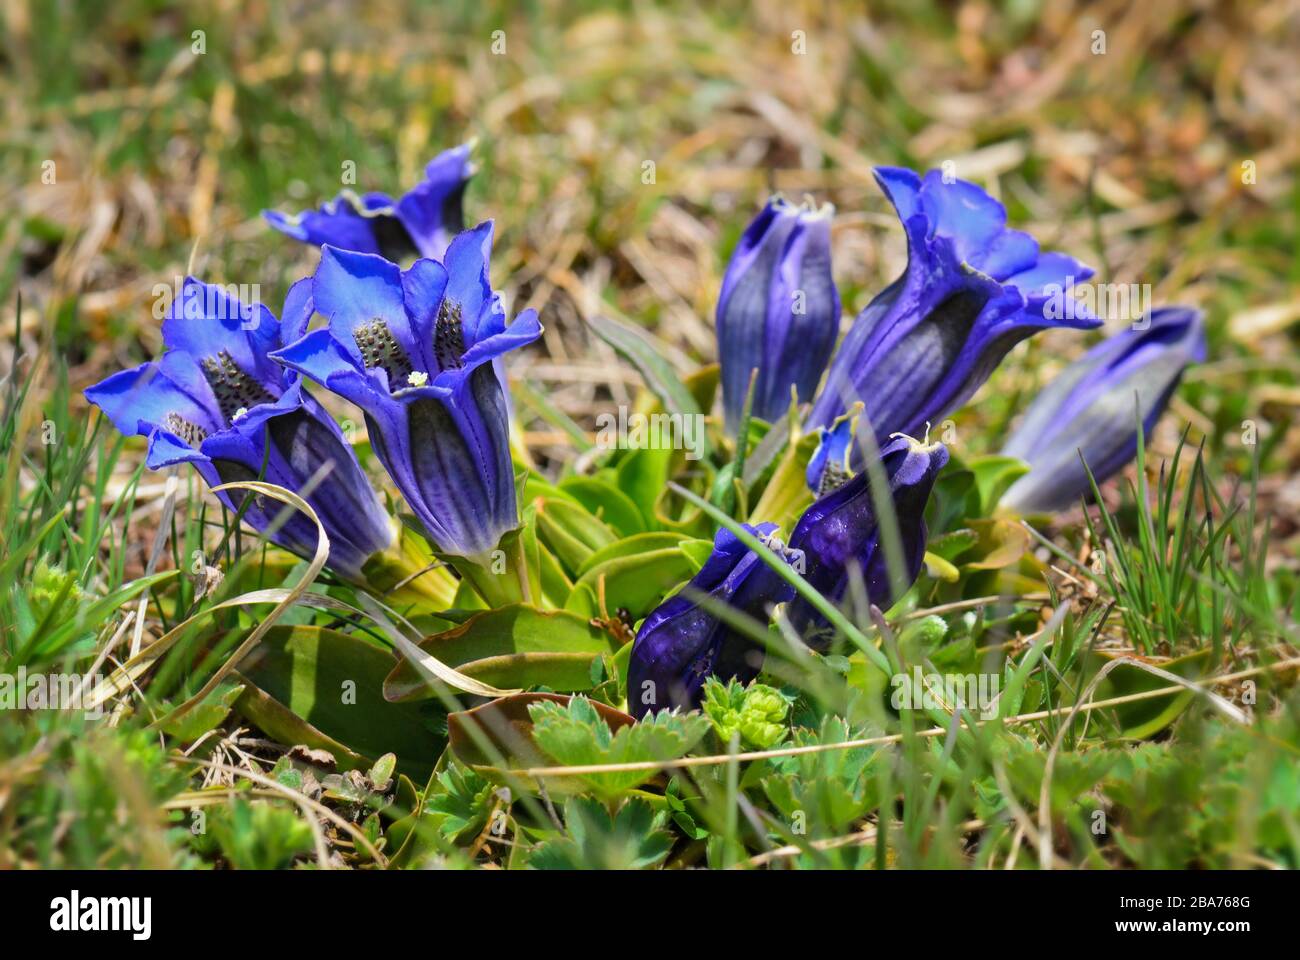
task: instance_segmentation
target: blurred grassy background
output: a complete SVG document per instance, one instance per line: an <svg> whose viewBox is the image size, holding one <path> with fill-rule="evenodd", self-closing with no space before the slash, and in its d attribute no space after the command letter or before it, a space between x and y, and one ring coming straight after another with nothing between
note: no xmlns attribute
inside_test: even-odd
<svg viewBox="0 0 1300 960"><path fill-rule="evenodd" d="M1296 246L1300 7L1296 2L924 2L590 3L96 2L3 0L0 190L11 213L0 227L1 366L13 370L16 290L24 296L20 351L51 329L77 388L161 349L153 290L192 269L209 282L257 283L274 310L290 282L311 269L316 253L269 230L258 214L264 206L296 211L337 194L344 162L355 162L358 189L401 193L437 151L475 136L480 170L467 195L467 219L497 219L495 282L515 306L541 309L548 333L513 369L580 421L599 403L623 399L638 381L583 325L586 314L614 309L651 327L684 368L713 359L712 312L726 253L769 190L811 194L837 204L835 267L849 319L901 266L903 235L869 174L874 163L935 167L946 161L1005 200L1014 224L1098 267L1101 280L1152 284L1154 303L1193 302L1209 311L1212 362L1191 374L1168 430L1190 422L1236 473L1246 469L1240 420L1256 418L1265 447L1263 494L1278 511L1282 536L1294 534L1300 487L1290 481L1300 449L1288 432L1300 395L1293 325L1300 316L1300 251ZM1029 344L958 419L972 450L998 446L1002 428L1042 377L1085 345L1067 332ZM554 438L537 423L531 440L543 452ZM655 183L642 182L646 161L654 161Z"/></svg>

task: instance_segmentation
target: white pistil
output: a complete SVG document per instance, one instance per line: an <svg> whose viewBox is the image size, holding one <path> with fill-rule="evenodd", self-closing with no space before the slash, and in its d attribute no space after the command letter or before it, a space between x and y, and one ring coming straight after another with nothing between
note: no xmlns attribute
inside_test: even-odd
<svg viewBox="0 0 1300 960"><path fill-rule="evenodd" d="M233 419L238 420L245 416L248 412L246 407L241 406L235 411Z"/></svg>
<svg viewBox="0 0 1300 960"><path fill-rule="evenodd" d="M428 373L423 371L414 371L408 374L407 380L410 387L422 387L428 382Z"/></svg>
<svg viewBox="0 0 1300 960"><path fill-rule="evenodd" d="M905 433L899 432L891 433L889 437L891 440L897 438L902 438L907 440L912 451L926 453L930 452L942 445L941 441L929 442L929 436L931 425L927 420L923 441L919 441Z"/></svg>

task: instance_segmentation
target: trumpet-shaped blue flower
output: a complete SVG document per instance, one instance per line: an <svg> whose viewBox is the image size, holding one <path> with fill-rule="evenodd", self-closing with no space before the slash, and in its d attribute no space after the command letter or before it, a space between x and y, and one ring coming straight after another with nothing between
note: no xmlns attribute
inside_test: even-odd
<svg viewBox="0 0 1300 960"><path fill-rule="evenodd" d="M317 246L328 244L340 249L380 255L397 262L414 253L426 258L442 258L450 239L463 229L463 193L474 171L469 159L470 145L463 145L442 152L426 166L424 179L397 200L385 193L371 192L360 196L348 190L319 208L292 215L271 210L263 211L263 216L276 229L297 240Z"/></svg>
<svg viewBox="0 0 1300 960"><path fill-rule="evenodd" d="M810 426L827 426L855 400L862 400L879 447L894 433L917 434L968 400L1012 347L1036 332L1055 326L1089 329L1100 324L1080 303L1061 310L1061 290L1093 272L1065 254L1040 252L1037 242L1027 234L1007 228L1004 206L975 185L958 179L947 183L937 170L921 178L911 170L883 167L875 170L876 178L894 206L907 234L908 258L906 270L859 314L833 359L826 385L809 418Z"/></svg>
<svg viewBox="0 0 1300 960"><path fill-rule="evenodd" d="M630 712L639 717L665 709L697 707L706 678L714 674L724 681L734 677L746 681L753 679L761 668L765 653L746 636L728 626L700 601L702 594L766 623L770 606L790 599L794 591L731 532L723 528L716 535L712 554L690 583L647 616L635 638L628 666L628 699ZM766 523L744 528L769 543L777 525Z"/></svg>
<svg viewBox="0 0 1300 960"><path fill-rule="evenodd" d="M899 536L902 581L892 580L872 489L874 470L865 470L817 501L800 517L788 544L796 568L802 566L805 579L826 598L839 604L847 593L854 566L863 579L869 601L886 611L915 579L923 562L927 533L923 512L938 473L948 461L948 451L942 443L920 443L908 437L898 437L885 446L880 456L879 475L886 481ZM830 640L829 623L806 599L797 596L788 608L788 617L810 646L823 649Z"/></svg>
<svg viewBox="0 0 1300 960"><path fill-rule="evenodd" d="M179 300L171 305L161 330L167 350L160 360L114 374L85 392L123 434L149 437L147 464L152 470L190 462L210 485L258 478L265 464L264 480L302 494L319 516L330 540L329 565L345 577L358 581L367 558L391 545L394 534L392 524L336 423L303 388L299 377L270 360L268 354L298 330L284 328L264 306L242 304L217 287L187 277ZM302 556L312 557L317 544L317 528L305 515L269 498L253 496L243 517L254 529L265 530L286 510L289 517L272 536L274 542ZM246 495L240 490L218 494L229 509L237 510ZM291 291L286 306L291 312L307 290L301 280Z"/></svg>
<svg viewBox="0 0 1300 960"><path fill-rule="evenodd" d="M716 321L726 424L733 433L739 429L752 372L757 368L752 414L774 423L788 411L793 386L802 402L810 400L825 369L839 330L840 302L831 271L830 224L834 209L829 204L816 211L808 205L795 206L775 196L746 229L729 263L721 288Z"/></svg>
<svg viewBox="0 0 1300 960"><path fill-rule="evenodd" d="M443 260L420 259L407 271L380 257L325 247L303 311L321 313L329 323L272 355L275 359L348 399L364 411L372 445L414 514L443 552L486 562L502 535L519 524L508 436L507 397L492 360L534 340L542 333L535 310L524 311L509 327L499 297L490 289L488 272L493 230L490 220L454 238Z"/></svg>
<svg viewBox="0 0 1300 960"><path fill-rule="evenodd" d="M1036 398L1002 452L1028 462L1031 469L1010 487L1001 504L1020 513L1058 511L1092 492L1083 460L1099 484L1122 469L1136 454L1138 420L1149 437L1188 365L1205 360L1206 344L1201 312L1187 307L1156 308L1144 321L1100 342L1056 377Z"/></svg>

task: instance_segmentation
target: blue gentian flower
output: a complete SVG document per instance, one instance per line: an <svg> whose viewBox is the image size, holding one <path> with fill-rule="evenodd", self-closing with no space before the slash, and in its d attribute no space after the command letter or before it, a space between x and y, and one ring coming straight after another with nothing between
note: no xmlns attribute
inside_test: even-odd
<svg viewBox="0 0 1300 960"><path fill-rule="evenodd" d="M828 361L839 331L840 302L831 271L830 224L835 209L828 204L816 211L810 204L795 206L775 196L746 229L729 263L722 284L716 320L726 425L733 434L738 431L753 369L758 371L751 414L773 423L788 411L793 386L801 402L810 401Z"/></svg>
<svg viewBox="0 0 1300 960"><path fill-rule="evenodd" d="M845 484L853 475L850 465L857 418L856 411L837 418L832 427L818 427L819 437L818 445L809 461L806 472L806 482L815 497L821 497ZM860 408L862 404L854 404L855 408Z"/></svg>
<svg viewBox="0 0 1300 960"><path fill-rule="evenodd" d="M845 484L814 502L797 522L788 544L793 564L813 587L829 600L839 604L846 596L854 565L862 577L869 601L885 611L891 607L917 576L923 563L927 534L923 511L938 473L948 461L948 451L942 443L924 443L900 435L882 449L878 471L888 484L889 498L897 521L904 583L892 581L885 548L881 541L872 480L873 470L864 470ZM832 634L826 618L802 597L796 597L787 609L789 619L810 646L824 650Z"/></svg>
<svg viewBox="0 0 1300 960"><path fill-rule="evenodd" d="M272 356L354 403L364 411L372 446L408 504L442 552L488 564L503 534L519 526L515 486L508 441L507 397L492 360L539 337L542 331L535 311L527 310L508 327L499 297L490 289L488 270L494 225L489 221L454 238L443 260L420 259L406 272L382 257L324 247L305 310L320 312L329 322Z"/></svg>
<svg viewBox="0 0 1300 960"><path fill-rule="evenodd" d="M921 178L911 170L881 167L874 174L902 220L908 242L908 262L904 273L870 303L856 319L834 357L825 386L809 417L809 426L828 426L855 400L862 400L879 447L894 433L919 435L927 422L936 422L968 400L1012 347L1034 333L1050 327L1094 328L1101 323L1079 303L1059 311L1060 289L1091 276L1092 270L1060 253L1040 253L1037 242L1027 234L1007 228L1004 206L974 184L959 180L946 183L937 170Z"/></svg>
<svg viewBox="0 0 1300 960"><path fill-rule="evenodd" d="M1099 484L1121 470L1136 455L1138 419L1149 437L1188 365L1205 361L1206 344L1201 312L1187 307L1168 307L1154 310L1145 321L1103 340L1056 377L1033 401L1002 453L1027 461L1031 471L1017 480L1002 498L1001 505L1018 512L1048 512L1064 508L1092 492L1081 456Z"/></svg>
<svg viewBox="0 0 1300 960"><path fill-rule="evenodd" d="M428 258L441 258L453 236L463 230L462 194L475 170L469 160L470 148L468 144L442 152L426 166L425 179L396 200L384 193L372 192L359 196L348 190L316 210L308 210L296 215L288 215L272 210L263 211L263 216L275 228L299 241L317 246L328 244L339 249L381 255L390 260L400 261L413 254Z"/></svg>
<svg viewBox="0 0 1300 960"><path fill-rule="evenodd" d="M771 605L790 600L794 591L732 533L724 528L717 532L711 557L686 586L647 615L635 639L628 666L628 710L637 717L675 707L690 709L698 705L705 680L712 674L724 681L734 677L746 682L757 676L765 655L748 637L726 625L701 603L702 594L766 623ZM779 545L772 537L777 525L765 523L744 528L780 551Z"/></svg>
<svg viewBox="0 0 1300 960"><path fill-rule="evenodd" d="M171 304L161 330L167 350L160 359L113 375L85 391L88 400L100 408L123 434L149 437L146 463L152 470L190 462L210 486L259 478L265 461L265 480L304 496L320 518L330 540L329 566L341 575L359 582L366 559L392 545L394 528L337 424L302 387L301 379L272 361L267 355L298 332L282 326L263 305L245 305L222 290L189 277L183 283L180 300ZM317 543L317 527L303 514L271 499L254 495L243 517L251 527L263 531L286 510L289 517L271 539L299 556L312 557ZM229 509L237 510L245 495L241 490L218 494ZM292 288L285 307L292 312L305 291L303 280ZM308 483L323 476L313 489Z"/></svg>

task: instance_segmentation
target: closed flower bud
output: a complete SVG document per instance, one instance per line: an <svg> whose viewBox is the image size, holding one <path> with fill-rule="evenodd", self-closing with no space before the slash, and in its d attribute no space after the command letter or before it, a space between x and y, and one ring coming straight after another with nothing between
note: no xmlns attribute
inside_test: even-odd
<svg viewBox="0 0 1300 960"><path fill-rule="evenodd" d="M628 711L639 717L651 712L680 707L688 710L699 704L706 678L752 680L760 670L765 654L750 639L723 622L702 601L702 594L766 623L770 606L789 600L794 591L729 530L718 531L710 558L683 590L664 602L645 619L634 641L628 668ZM776 528L772 523L745 528L761 538L770 538Z"/></svg>
<svg viewBox="0 0 1300 960"><path fill-rule="evenodd" d="M1064 370L1035 399L1002 452L1028 462L1031 470L1012 485L1000 502L1004 507L1021 513L1048 512L1061 509L1092 493L1084 462L1099 484L1121 470L1136 454L1138 421L1149 437L1188 365L1205 360L1206 344L1201 312L1185 306L1154 309L1148 323L1138 324L1104 340Z"/></svg>
<svg viewBox="0 0 1300 960"><path fill-rule="evenodd" d="M948 461L948 451L942 443L926 443L900 436L887 444L880 454L879 471L867 468L838 488L816 501L801 517L790 538L789 550L797 570L802 563L804 578L827 599L838 604L845 598L854 569L862 578L869 602L887 611L917 577L923 561L927 535L923 512L938 473ZM901 549L901 580L891 571L882 537L872 485L876 473L888 484L888 495L896 521ZM789 620L812 648L825 649L832 635L828 621L805 599L797 596L788 607Z"/></svg>
<svg viewBox="0 0 1300 960"><path fill-rule="evenodd" d="M792 386L801 402L811 401L839 333L840 301L831 273L830 224L834 210L829 204L816 211L808 203L797 207L775 196L747 228L730 260L722 285L716 319L726 426L733 433L739 429L752 372L757 370L751 414L773 423L785 415L790 405Z"/></svg>

